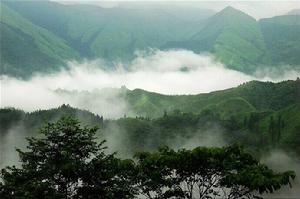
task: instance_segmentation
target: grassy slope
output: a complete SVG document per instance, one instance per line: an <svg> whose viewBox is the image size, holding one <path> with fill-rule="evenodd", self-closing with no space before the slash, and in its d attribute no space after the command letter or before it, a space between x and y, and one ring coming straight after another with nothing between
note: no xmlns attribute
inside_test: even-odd
<svg viewBox="0 0 300 199"><path fill-rule="evenodd" d="M271 18L266 19L262 19L259 21L264 37L265 42L271 59L271 64L284 65L288 64L291 65L300 65L300 15L287 15L285 16L279 16Z"/></svg>
<svg viewBox="0 0 300 199"><path fill-rule="evenodd" d="M229 67L246 72L253 72L259 63L264 63L267 59L265 54L266 50L264 42L259 25L255 19L244 13L231 7L227 7L208 19L206 23L207 25L199 32L194 35L187 41L177 43L179 48L180 46L191 49L197 52L208 51L212 52L218 59ZM169 43L170 47L176 47L176 41L175 43Z"/></svg>
<svg viewBox="0 0 300 199"><path fill-rule="evenodd" d="M261 120L259 124L262 132L267 132L269 127L270 118L272 117L276 120L280 115L283 119L284 123L284 127L282 131L282 138L280 141L280 145L286 148L286 147L290 147L294 150L298 150L299 152L300 146L299 148L300 136L300 122L299 124L300 118L300 103L297 103L273 112L269 115Z"/></svg>
<svg viewBox="0 0 300 199"><path fill-rule="evenodd" d="M253 68L256 64L261 62L264 55L265 49L263 38L258 24L255 19L248 15L242 12L231 7L228 7L218 13L209 20L207 28L204 28L203 31L194 36L193 39L201 40L205 40L208 35L214 35L215 33L215 38L213 42L210 50L214 53L219 60L224 63L228 66L239 70L248 72L253 70Z"/></svg>
<svg viewBox="0 0 300 199"><path fill-rule="evenodd" d="M241 142L251 149L256 150L263 150L274 147L279 147L291 152L295 152L299 149L300 137L300 124L299 81L287 81L279 83L266 83L253 81L235 88L206 94L183 96L169 96L152 93L141 90L125 91L129 103L137 110L142 111L148 111L148 117L152 112L156 113L155 118L140 117L134 118L126 117L115 120L109 120L104 122L104 127L100 117L89 112L77 109L67 106L63 106L55 109L25 113L21 111L10 109L0 109L0 122L1 132L5 133L7 129L18 124L22 121L26 130L32 132L37 130L44 120L48 120L52 121L64 115L72 115L78 118L86 124L98 124L104 128L102 132L106 136L117 136L122 144L118 150L125 154L138 150L147 149L151 149L161 144L173 144L178 138L182 138L182 142L192 139L200 140L202 132L216 132L212 129L218 129L217 132L223 132L222 136L225 141L229 141L237 140ZM285 124L281 133L281 137L279 143L273 143L271 137L269 130L270 120L272 116L275 122L280 115ZM171 108L166 114L163 113L163 109L167 107ZM177 110L180 107L185 109Z"/></svg>
<svg viewBox="0 0 300 199"><path fill-rule="evenodd" d="M159 47L165 42L169 40L181 40L189 36L199 30L197 27L205 17L213 13L205 10L200 15L200 21L194 21L193 17L189 22L188 18L182 18L174 16L172 14L159 9L134 9L118 8L104 9L99 7L84 5L63 5L51 2L9 2L8 5L12 8L16 10L25 17L34 23L45 28L68 41L68 44L81 53L82 56L89 57L100 57L110 59L125 59L132 58L135 50L144 50L150 47ZM197 10L191 10L194 12Z"/></svg>
<svg viewBox="0 0 300 199"><path fill-rule="evenodd" d="M37 26L33 24L28 20L9 8L5 5L1 3L1 14L0 29L1 35L0 39L1 45L1 73L11 73L15 75L22 75L26 72L26 76L38 71L46 71L48 72L55 68L59 65L63 65L63 60L77 58L77 53L68 46L65 41L43 28Z"/></svg>
<svg viewBox="0 0 300 199"><path fill-rule="evenodd" d="M1 43L6 46L5 53L1 54L3 60L10 59L2 67L4 71L19 74L24 73L20 68L30 65L32 72L42 67L40 63L44 60L43 66L54 65L66 58L74 57L75 51L79 53L81 57L96 58L100 57L112 60L129 60L134 57L134 51L150 48L170 48L174 47L185 48L197 52L210 51L221 61L229 67L248 73L254 72L259 67L263 65L273 66L292 65L298 66L300 62L299 54L300 50L299 16L281 16L257 21L250 16L231 7L226 8L208 19L205 26L204 20L213 13L203 10L197 20L192 17L180 17L171 12L156 9L137 9L115 8L107 9L85 5L64 5L53 2L44 1L36 2L8 2L4 3L18 13L18 19L12 28L1 24L2 38ZM42 29L46 38L57 47L53 48L44 42L37 47L32 45L31 38L39 40L38 36L24 30L22 25L25 20L29 29ZM195 10L191 10L191 15L196 17ZM1 16L6 15L6 7ZM10 67L20 64L19 68ZM28 51L22 51L27 45ZM20 48L15 48L17 43ZM57 38L53 39L55 33ZM35 24L35 28L31 27Z"/></svg>
<svg viewBox="0 0 300 199"><path fill-rule="evenodd" d="M132 91L128 91L125 96L132 109L141 115L153 117L154 116L161 116L164 110L168 111L171 110L178 109L185 112L190 112L199 113L203 110L215 106L221 106L218 104L226 103L228 109L232 107L233 109L236 107L228 105L231 103L235 104L237 100L242 104L245 104L246 110L257 110L261 111L266 110L278 110L287 106L298 102L300 88L299 81L286 81L278 83L264 82L253 81L241 85L235 88L205 94L172 96L149 92L138 89Z"/></svg>

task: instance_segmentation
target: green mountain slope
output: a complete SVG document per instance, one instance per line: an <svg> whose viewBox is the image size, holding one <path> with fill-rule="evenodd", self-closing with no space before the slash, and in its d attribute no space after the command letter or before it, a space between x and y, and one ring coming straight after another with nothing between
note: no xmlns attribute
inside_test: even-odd
<svg viewBox="0 0 300 199"><path fill-rule="evenodd" d="M270 64L284 65L288 64L289 65L300 65L300 15L285 15L266 19L262 19L259 21L264 38L271 60Z"/></svg>
<svg viewBox="0 0 300 199"><path fill-rule="evenodd" d="M164 109L163 103L169 103L171 109L153 118L140 116L134 117L126 117L131 115L129 114L122 118L105 120L97 115L65 105L55 109L45 110L28 113L13 109L0 109L0 123L1 131L0 136L11 133L10 129L22 126L22 130L18 133L25 133L31 136L44 121L52 121L57 119L61 116L70 115L77 118L86 124L100 125L101 129L98 136L103 136L108 139L108 144L113 150L117 150L121 155L125 155L131 154L139 150L150 150L155 148L162 144L167 144L173 147L177 147L187 144L208 144L208 137L213 138L213 143L218 144L219 139L223 139L221 143L227 142L239 141L248 148L259 153L275 148L299 154L300 134L300 126L299 81L288 81L279 83L250 82L236 88L205 94L190 96L165 96L140 90L128 91L123 92L132 100L139 99L137 104L131 104L145 108L145 111L155 111L159 112ZM193 103L189 106L180 104L182 99L184 99L184 104ZM292 89L286 91L287 87Z"/></svg>
<svg viewBox="0 0 300 199"><path fill-rule="evenodd" d="M67 45L65 41L46 30L33 24L29 21L2 3L1 4L0 34L1 52L1 74L12 74L16 76L28 76L35 72L49 72L64 65L64 60L77 58L78 54Z"/></svg>
<svg viewBox="0 0 300 199"><path fill-rule="evenodd" d="M299 124L300 118L300 104L298 103L289 106L278 111L273 112L267 117L263 118L260 122L260 127L261 131L265 132L269 132L271 116L275 122L277 122L280 117L283 122L282 123L282 128L280 133L281 135L280 144L283 146L289 147L288 146L297 151L299 151L300 148L298 143L300 143L300 122Z"/></svg>
<svg viewBox="0 0 300 199"><path fill-rule="evenodd" d="M264 66L274 67L286 69L288 65L298 69L300 65L299 51L300 42L299 25L299 15L286 15L258 21L246 14L231 7L227 7L214 15L213 11L202 9L192 9L184 10L172 8L144 8L140 7L132 8L121 7L108 8L86 5L66 5L49 1L4 1L0 4L2 8L1 15L1 57L2 61L1 68L1 74L8 74L18 76L27 76L33 72L50 71L63 64L64 60L79 58L103 58L109 61L130 61L135 57L134 52L151 48L165 49L174 48L181 48L197 52L212 52L216 58L230 68L251 74Z"/></svg>
<svg viewBox="0 0 300 199"><path fill-rule="evenodd" d="M259 25L255 19L244 13L231 7L227 7L207 20L206 24L201 31L192 36L189 40L177 43L175 42L167 44L166 47L182 47L191 49L197 52L208 51L212 52L216 57L219 60L231 68L246 72L252 72L256 69L257 65L265 62L267 58L265 53L266 49Z"/></svg>
<svg viewBox="0 0 300 199"><path fill-rule="evenodd" d="M200 113L203 109L210 109L217 110L236 108L241 104L246 111L259 110L257 111L274 110L278 110L298 102L300 98L300 81L286 81L278 83L267 82L251 81L235 88L203 94L193 95L181 95L177 96L173 95L164 95L145 91L140 89L136 89L132 91L128 90L123 94L130 107L130 109L135 111L139 115L153 117L157 117L163 115L164 111L169 111L177 109L186 112ZM237 111L232 110L232 114ZM221 105L227 105L224 107Z"/></svg>
<svg viewBox="0 0 300 199"><path fill-rule="evenodd" d="M164 9L131 9L120 7L106 9L97 6L81 5L64 5L52 2L45 1L43 2L7 2L6 4L37 25L45 28L66 40L68 44L78 51L84 57L99 57L113 60L117 59L126 60L133 58L135 50L145 50L148 48L158 48L165 42L171 40L181 40L191 35L200 29L196 28L202 21L213 13L212 11L199 9L197 10L191 9L192 14L197 12L201 13L197 19L191 18L174 16L172 13L177 11L169 9L170 13Z"/></svg>

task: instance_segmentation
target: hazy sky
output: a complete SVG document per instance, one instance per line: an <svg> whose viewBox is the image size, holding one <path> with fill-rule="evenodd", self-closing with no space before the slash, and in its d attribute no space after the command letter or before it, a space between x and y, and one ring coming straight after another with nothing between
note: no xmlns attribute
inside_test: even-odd
<svg viewBox="0 0 300 199"><path fill-rule="evenodd" d="M277 15L282 15L288 12L293 9L300 9L300 0L294 1L272 1L268 0L264 1L203 1L199 0L185 1L180 0L166 1L155 0L141 1L131 1L127 0L117 1L110 0L100 1L96 1L76 0L78 1L70 0L53 0L70 4L89 4L98 5L102 7L108 7L123 6L125 5L129 7L141 6L148 7L155 6L162 7L162 5L170 5L183 7L200 8L206 8L218 11L229 5L241 10L258 19L266 17L271 17Z"/></svg>

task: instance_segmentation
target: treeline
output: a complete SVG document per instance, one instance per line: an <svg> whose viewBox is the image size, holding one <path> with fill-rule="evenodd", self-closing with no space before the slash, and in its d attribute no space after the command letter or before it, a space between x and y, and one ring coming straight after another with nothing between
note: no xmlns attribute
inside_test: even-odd
<svg viewBox="0 0 300 199"><path fill-rule="evenodd" d="M41 110L29 113L14 109L0 109L0 134L5 135L12 128L21 125L23 132L30 136L34 134L43 122L48 121L54 121L62 116L69 115L76 118L85 125L99 125L102 135L106 136L108 140L114 132L119 139L126 137L122 142L122 146L116 146L115 150L119 150L122 155L134 154L138 150L152 150L161 145L170 145L174 147L173 143L179 138L183 141L193 139L200 142L200 136L206 132L210 132L213 137L216 131L225 143L230 143L238 141L248 149L257 152L257 154L276 148L284 149L284 151L298 154L300 150L299 146L300 140L299 110L300 106L296 105L291 106L284 110L279 112L267 111L255 112L249 112L224 118L223 119L217 111L206 109L197 114L183 112L179 110L168 111L164 111L161 116L157 118L153 118L138 116L133 118L125 116L122 118L111 120L104 119L102 116L96 115L90 112L71 107L68 105L63 105L57 108L48 110Z"/></svg>
<svg viewBox="0 0 300 199"><path fill-rule="evenodd" d="M274 172L265 165L256 160L252 155L244 151L242 146L237 144L220 148L198 147L192 150L183 149L176 151L164 146L152 152L138 152L133 159L118 159L115 154L105 154L105 141L97 142L96 135L97 127L82 127L77 120L70 118L62 118L54 123L49 123L40 129L41 138L28 138L28 146L26 151L17 150L20 156L21 167L7 167L1 171L0 190L0 198L6 199L55 198L75 199L80 198L90 199L103 198L137 198L142 197L151 198L175 198L180 199L199 198L203 199L214 198L234 199L259 197L263 193L271 193L290 183L291 179L295 179L295 174L292 170L281 173Z"/></svg>
<svg viewBox="0 0 300 199"><path fill-rule="evenodd" d="M219 114L209 109L205 110L198 114L190 113L185 113L178 110L167 112L165 111L162 117L152 119L145 117L140 117L132 118L126 117L115 120L104 120L102 131L108 136L113 129L118 129L120 135L124 135L127 138L123 143L127 151L134 153L136 149L142 149L152 150L163 144L171 145L176 142L178 138L182 139L181 143L192 139L196 142L201 142L202 135L206 136L205 133L209 133L209 137L218 136L226 143L230 143L238 141L248 149L259 154L276 148L282 149L288 152L295 153L299 153L300 133L300 126L297 119L298 109L295 105L292 111L288 110L284 113L274 113L269 111L257 112L252 112L230 117L225 119L221 118ZM114 125L114 128L109 128Z"/></svg>

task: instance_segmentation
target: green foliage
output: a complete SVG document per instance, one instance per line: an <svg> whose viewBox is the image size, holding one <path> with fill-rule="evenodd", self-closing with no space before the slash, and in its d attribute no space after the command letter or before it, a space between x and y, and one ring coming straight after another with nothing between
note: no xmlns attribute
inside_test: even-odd
<svg viewBox="0 0 300 199"><path fill-rule="evenodd" d="M68 115L75 117L85 124L90 125L97 125L101 127L105 136L110 137L112 132L121 140L122 144L113 150L118 150L121 155L130 155L137 151L152 150L163 144L174 146L188 140L193 140L199 143L206 132L211 132L209 136L214 136L215 130L221 134L225 142L231 143L233 141L238 140L248 149L254 150L258 152L263 152L275 148L279 148L289 152L299 153L299 145L300 141L299 132L300 126L299 122L300 116L300 110L297 96L299 96L299 81L287 81L278 83L262 82L253 81L228 90L213 92L208 94L173 96L163 95L140 90L126 90L119 96L124 98L129 104L129 109L138 114L137 116L128 112L128 117L112 120L103 120L103 117L78 109L65 105L55 109L37 111L32 113L25 113L21 111L12 109L0 109L0 118L1 134L5 135L12 127L21 125L24 131L19 134L32 135L28 132L35 132L44 121L54 121L61 116ZM274 124L273 128L270 122L272 116ZM282 124L277 126L279 116ZM147 102L141 105L140 101Z"/></svg>
<svg viewBox="0 0 300 199"><path fill-rule="evenodd" d="M163 147L154 153L145 152L137 154L139 170L138 181L138 186L142 194L148 198L169 198L173 197L180 198L215 198L219 196L226 198L250 198L257 197L263 193L271 193L275 190L279 190L282 185L286 185L290 183L290 179L295 179L295 174L291 170L283 173L276 173L264 165L260 163L249 154L245 152L241 146L235 145L226 147L220 148L214 148L198 147L192 150L188 150L184 149L177 151L172 150L167 147Z"/></svg>
<svg viewBox="0 0 300 199"><path fill-rule="evenodd" d="M103 124L103 117L92 113L88 111L84 110L80 110L72 107L68 105L63 104L63 105L57 108L46 110L39 110L29 113L19 110L12 108L6 108L0 109L0 129L2 129L0 134L5 134L11 128L15 126L21 125L26 133L33 132L37 131L40 126L45 122L54 122L59 118L65 116L77 118L82 123L85 125L96 125L102 128Z"/></svg>
<svg viewBox="0 0 300 199"><path fill-rule="evenodd" d="M277 83L267 82L251 81L234 88L204 94L190 95L166 95L145 91L140 89L136 89L132 91L126 90L124 98L130 106L130 110L133 110L136 114L147 117L159 117L163 115L163 110L171 111L178 109L184 112L188 112L199 113L204 110L209 109L220 114L223 118L227 118L244 113L255 111L261 111L272 110L277 111L290 105L298 103L298 98L300 89L300 85L299 81L294 81L290 80Z"/></svg>
<svg viewBox="0 0 300 199"><path fill-rule="evenodd" d="M122 161L114 158L114 154L108 155L105 154L103 145L105 141L97 143L95 135L98 128L93 128L81 127L77 121L71 118L63 118L54 123L49 123L39 131L44 136L41 138L28 138L28 145L26 151L17 150L20 156L21 164L21 168L14 167L7 167L1 171L1 175L3 182L0 186L0 192L1 198L116 198L117 195L123 198L130 198L130 190L125 189L119 190L119 181L126 173L122 170L128 167L128 163L124 161L124 166Z"/></svg>
<svg viewBox="0 0 300 199"><path fill-rule="evenodd" d="M27 138L28 144L26 152L17 148L22 163L20 168L13 166L1 170L0 197L4 199L43 198L69 198L73 199L80 198L133 198L143 194L146 198L179 198L184 199L199 198L214 198L221 195L229 199L245 197L251 198L263 193L271 193L290 183L295 177L294 171L288 171L281 173L277 173L257 161L252 155L248 153L238 144L220 148L214 148L200 147L190 150L183 149L175 151L166 146L161 147L155 152L140 152L135 155L136 161L130 159L124 160L115 158L115 154L105 154L103 145L105 141L97 142L95 137L98 127L89 128L81 126L78 121L66 116L54 123L47 123L40 131L42 138Z"/></svg>

